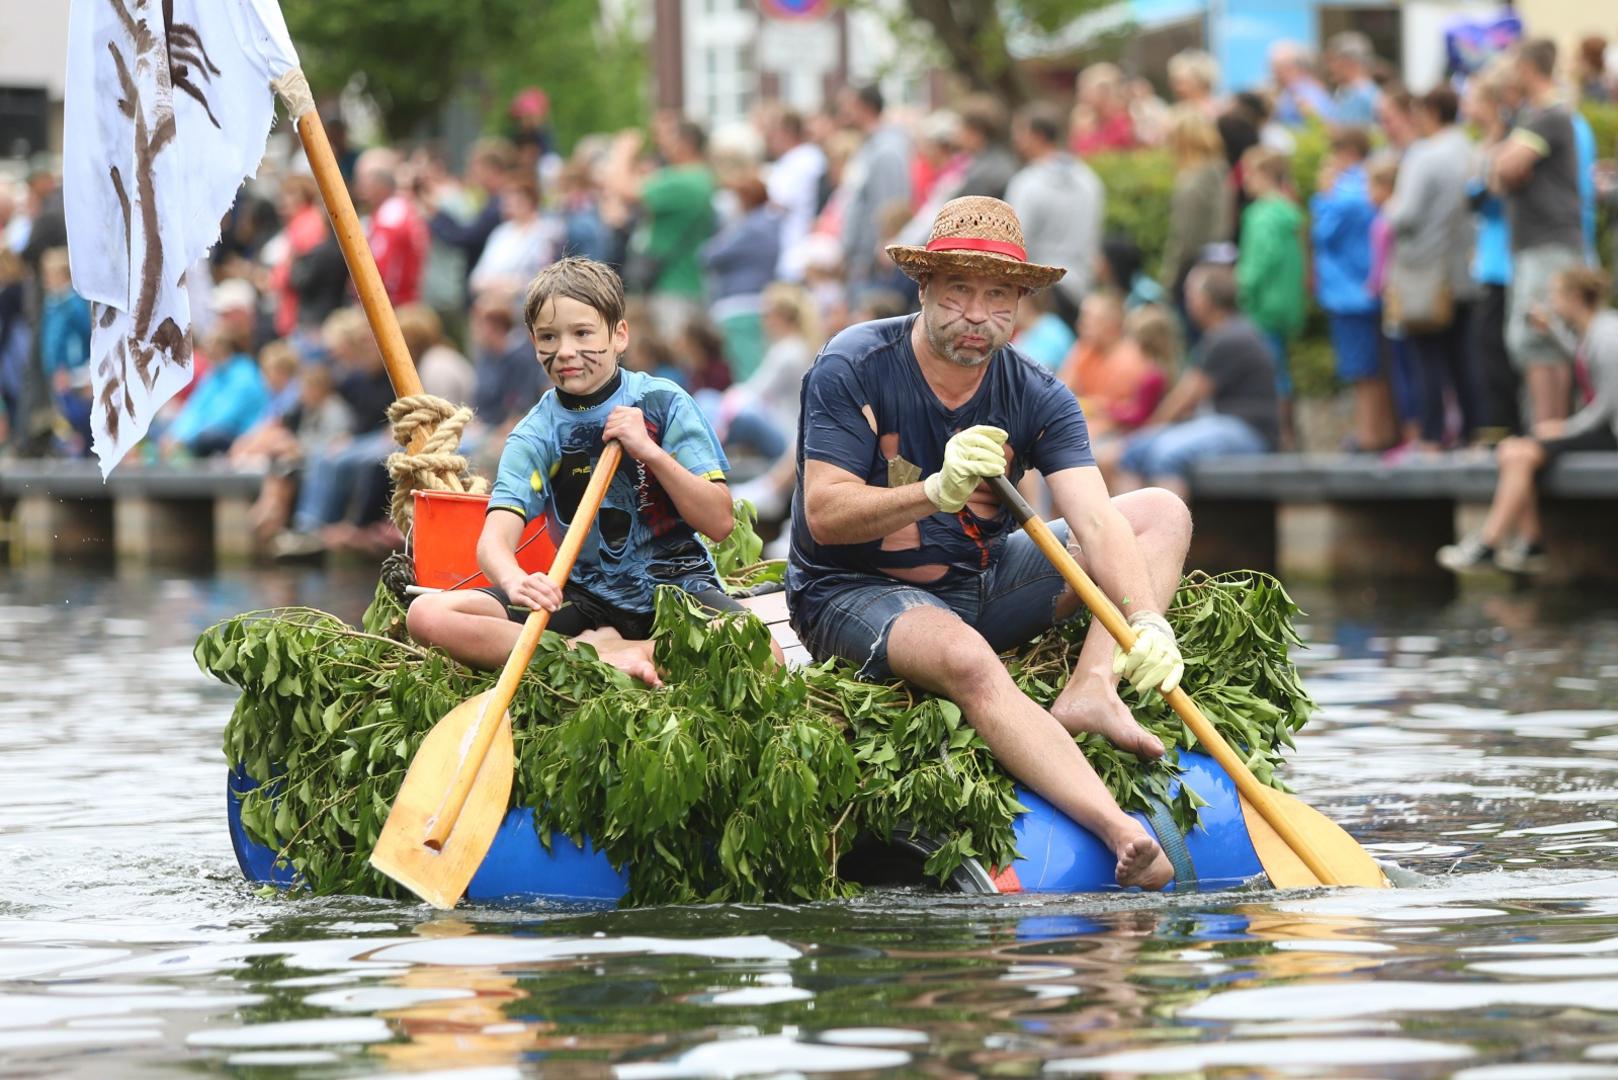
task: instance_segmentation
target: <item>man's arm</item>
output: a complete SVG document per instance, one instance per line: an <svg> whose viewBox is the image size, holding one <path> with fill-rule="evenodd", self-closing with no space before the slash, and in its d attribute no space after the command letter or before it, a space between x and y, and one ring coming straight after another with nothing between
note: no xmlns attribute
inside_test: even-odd
<svg viewBox="0 0 1618 1080"><path fill-rule="evenodd" d="M1114 506L1098 468L1089 466L1053 472L1046 477L1055 510L1068 523L1070 543L1081 549L1098 584L1127 617L1143 612L1161 613L1154 602L1151 578L1130 525Z"/></svg>
<svg viewBox="0 0 1618 1080"><path fill-rule="evenodd" d="M1175 422L1191 415L1200 404L1210 396L1213 390L1213 383L1207 374L1199 369L1191 368L1186 370L1171 390L1164 398L1148 421L1148 425L1157 425Z"/></svg>
<svg viewBox="0 0 1618 1080"><path fill-rule="evenodd" d="M1518 129L1496 147L1492 157L1489 173L1489 187L1498 193L1505 193L1519 189L1529 181L1536 166L1549 151L1542 138L1524 129Z"/></svg>
<svg viewBox="0 0 1618 1080"><path fill-rule="evenodd" d="M924 483L918 482L892 488L872 486L857 475L827 462L806 458L803 467L804 511L810 533L817 543L829 545L859 544L878 540L939 511L926 495Z"/></svg>

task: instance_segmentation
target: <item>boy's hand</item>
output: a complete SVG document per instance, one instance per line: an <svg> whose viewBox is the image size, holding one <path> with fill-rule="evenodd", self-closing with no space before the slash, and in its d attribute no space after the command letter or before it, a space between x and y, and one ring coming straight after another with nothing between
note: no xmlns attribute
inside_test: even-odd
<svg viewBox="0 0 1618 1080"><path fill-rule="evenodd" d="M656 452L659 448L647 429L643 412L638 408L630 406L618 406L610 413L603 430L603 441L617 440L626 454L638 461L645 461L648 456Z"/></svg>
<svg viewBox="0 0 1618 1080"><path fill-rule="evenodd" d="M515 575L500 586L507 595L509 603L513 606L535 610L544 610L554 613L563 603L563 592L543 573Z"/></svg>

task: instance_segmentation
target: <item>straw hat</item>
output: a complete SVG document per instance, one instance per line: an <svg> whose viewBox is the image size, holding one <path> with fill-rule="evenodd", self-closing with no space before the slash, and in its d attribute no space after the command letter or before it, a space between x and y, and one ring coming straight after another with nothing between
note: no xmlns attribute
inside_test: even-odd
<svg viewBox="0 0 1618 1080"><path fill-rule="evenodd" d="M1065 268L1028 263L1022 228L1010 204L987 196L964 196L945 203L936 216L929 240L925 246L891 245L885 251L900 269L914 280L943 271L996 278L1030 290L1044 289L1064 276Z"/></svg>

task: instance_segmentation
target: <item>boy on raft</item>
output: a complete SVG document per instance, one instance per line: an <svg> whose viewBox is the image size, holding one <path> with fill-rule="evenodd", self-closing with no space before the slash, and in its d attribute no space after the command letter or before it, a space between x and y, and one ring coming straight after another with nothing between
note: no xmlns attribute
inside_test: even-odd
<svg viewBox="0 0 1618 1080"><path fill-rule="evenodd" d="M1111 499L1094 460L1083 413L1071 392L1046 369L1009 344L1021 298L1060 279L1065 268L1029 262L1019 217L1005 201L963 196L942 206L925 247L891 246L886 253L920 286L921 314L854 325L828 342L804 379L787 589L792 628L817 661L839 656L872 680L896 677L953 700L1004 768L1110 847L1119 885L1161 888L1173 877L1172 865L1148 830L1120 809L1073 739L1076 732L1096 732L1145 760L1163 755L1162 744L1137 724L1116 692L1120 674L1142 692L1176 687L1184 668L1173 631L1162 614L1177 590L1192 528L1185 503L1164 489L1147 488ZM1069 682L1048 712L1018 690L997 653L1028 641L1078 611L1078 598L984 483L989 476L1018 478L1030 467L1042 473L1061 520L1049 525L1127 616L1138 637L1129 653L1117 652L1099 620L1092 623Z"/></svg>
<svg viewBox="0 0 1618 1080"><path fill-rule="evenodd" d="M552 611L548 629L594 646L603 660L655 686L660 682L652 661L653 594L660 584L678 587L715 612L743 610L723 589L712 557L696 532L720 542L733 525L732 500L725 480L728 464L719 440L693 399L675 383L619 366L629 341L622 283L612 268L591 259L566 258L542 270L528 288L522 313L537 356L553 386L514 428L502 452L476 555L492 587L422 595L410 605L406 626L415 640L440 647L461 662L481 668L500 668L510 654L530 609ZM625 455L564 589L559 590L541 573L528 574L518 564L514 550L528 522L543 513L552 539L559 544L608 440L618 440Z"/></svg>

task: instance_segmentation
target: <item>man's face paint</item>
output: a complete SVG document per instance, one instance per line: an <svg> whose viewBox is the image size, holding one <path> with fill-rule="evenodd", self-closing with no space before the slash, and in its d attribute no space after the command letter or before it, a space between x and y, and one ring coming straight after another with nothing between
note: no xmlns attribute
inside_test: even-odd
<svg viewBox="0 0 1618 1080"><path fill-rule="evenodd" d="M566 393L578 396L588 395L605 384L616 370L618 356L627 341L627 328L622 324L610 334L600 313L585 303L563 296L548 302L540 311L532 330L537 357L553 384Z"/></svg>
<svg viewBox="0 0 1618 1080"><path fill-rule="evenodd" d="M927 340L935 353L954 364L970 368L982 366L993 353L1008 342L1015 328L1017 308L1022 292L1020 288L995 279L952 275L935 275L928 281L923 293L922 319Z"/></svg>

